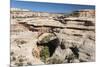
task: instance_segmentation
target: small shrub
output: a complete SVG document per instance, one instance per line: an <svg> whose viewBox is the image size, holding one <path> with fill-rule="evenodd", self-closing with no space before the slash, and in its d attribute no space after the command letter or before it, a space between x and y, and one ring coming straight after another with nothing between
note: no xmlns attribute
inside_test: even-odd
<svg viewBox="0 0 100 67"><path fill-rule="evenodd" d="M49 51L49 48L47 46L43 46L45 47L41 50L40 55L42 61L46 63L47 57L48 59L50 55Z"/></svg>

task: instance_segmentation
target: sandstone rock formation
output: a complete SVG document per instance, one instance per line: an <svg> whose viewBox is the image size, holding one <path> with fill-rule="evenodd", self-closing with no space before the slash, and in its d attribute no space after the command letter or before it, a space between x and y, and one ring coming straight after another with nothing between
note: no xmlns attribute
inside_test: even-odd
<svg viewBox="0 0 100 67"><path fill-rule="evenodd" d="M18 10L12 9L11 12L11 55L11 66L19 66L28 65L45 64L51 64L68 63L72 63L87 62L91 62L95 61L95 17L94 10L87 10L79 11L77 12L78 16L72 16L74 15L66 16L63 14L55 14L39 12L34 12L27 10ZM83 14L85 13L86 15Z"/></svg>

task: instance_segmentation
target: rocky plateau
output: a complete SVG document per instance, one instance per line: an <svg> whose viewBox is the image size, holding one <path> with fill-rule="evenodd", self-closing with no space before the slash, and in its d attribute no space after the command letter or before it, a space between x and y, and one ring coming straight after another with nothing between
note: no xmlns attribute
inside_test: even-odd
<svg viewBox="0 0 100 67"><path fill-rule="evenodd" d="M94 62L95 60L95 10L83 10L72 12L72 13L68 15L62 14L58 14L42 12L35 12L27 10L17 10L11 9L11 31L11 47L10 56L11 66L26 66L44 64L58 64L71 63L90 62Z"/></svg>

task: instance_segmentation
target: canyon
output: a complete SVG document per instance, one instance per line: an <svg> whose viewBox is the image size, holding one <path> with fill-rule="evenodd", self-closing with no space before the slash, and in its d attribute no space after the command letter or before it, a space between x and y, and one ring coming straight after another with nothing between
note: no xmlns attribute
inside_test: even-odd
<svg viewBox="0 0 100 67"><path fill-rule="evenodd" d="M11 45L10 56L11 66L26 66L31 65L50 64L59 64L70 63L89 62L94 62L95 60L95 10L84 10L74 11L70 14L61 14L55 13L39 12L35 12L28 10L21 9L17 9L11 8L10 12L11 14L11 18L10 22L11 26L10 31L11 38L10 36L11 41Z"/></svg>

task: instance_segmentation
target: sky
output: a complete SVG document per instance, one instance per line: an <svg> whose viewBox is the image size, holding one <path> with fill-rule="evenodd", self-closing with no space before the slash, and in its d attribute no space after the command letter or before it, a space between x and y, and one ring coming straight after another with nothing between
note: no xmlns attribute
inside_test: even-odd
<svg viewBox="0 0 100 67"><path fill-rule="evenodd" d="M10 1L11 3L10 4L11 8L19 8L26 9L34 11L43 12L57 13L69 13L73 11L81 10L86 9L95 9L95 6L93 5L80 5L76 4L78 5L72 4L68 4L54 3L47 3L41 2L37 2L31 1L33 2L28 1L30 2L26 1L22 1L12 0Z"/></svg>

